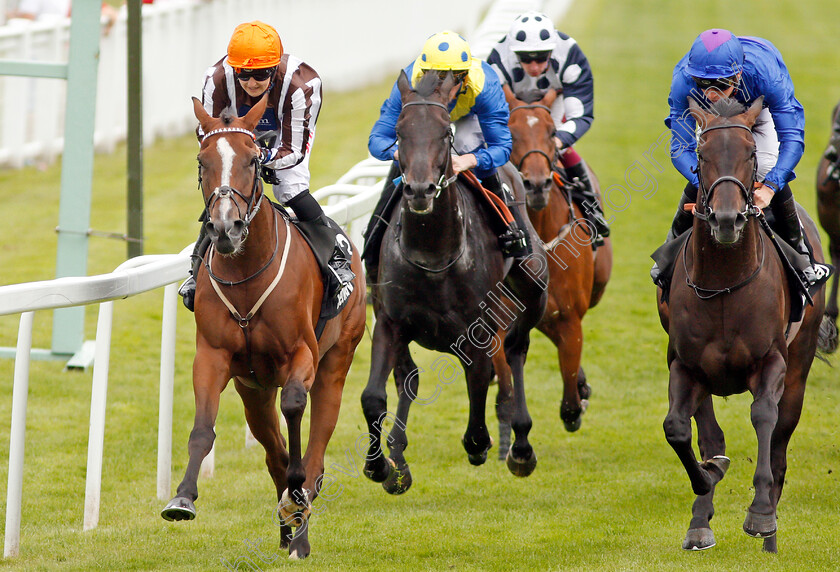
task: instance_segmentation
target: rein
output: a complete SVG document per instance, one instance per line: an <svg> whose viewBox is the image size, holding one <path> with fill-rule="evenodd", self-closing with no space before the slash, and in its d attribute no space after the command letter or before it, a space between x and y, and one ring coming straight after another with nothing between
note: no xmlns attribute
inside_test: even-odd
<svg viewBox="0 0 840 572"><path fill-rule="evenodd" d="M703 288L691 280L686 260L686 254L687 246L690 241L688 239L683 246L682 258L685 275L686 284L694 290L696 295L702 300L706 300L725 293L729 294L745 286L757 277L763 267L766 257L766 249L764 245L764 233L759 231L760 241L760 245L762 256L759 264L755 271L744 280L733 286L717 289Z"/></svg>

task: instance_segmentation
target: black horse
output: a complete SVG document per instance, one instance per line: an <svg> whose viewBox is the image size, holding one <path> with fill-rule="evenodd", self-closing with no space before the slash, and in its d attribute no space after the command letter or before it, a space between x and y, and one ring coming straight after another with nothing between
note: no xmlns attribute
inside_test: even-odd
<svg viewBox="0 0 840 572"><path fill-rule="evenodd" d="M515 409L511 424L516 437L506 461L510 471L519 477L531 474L537 461L527 437L532 423L526 406L523 373L532 328L541 320L546 303L547 264L541 250L521 260L505 261L476 195L454 174L450 158L452 139L447 97L455 83L451 73L442 78L427 73L413 91L404 72L397 82L402 95L403 108L396 127L402 176L400 205L392 212L380 249L378 276L371 276L376 322L373 333L371 372L361 400L371 437L364 473L392 494L404 493L411 485L411 475L403 454L408 442L405 431L409 409L418 394L417 368L409 354L409 343L413 341L426 348L455 355L464 369L470 403L469 423L462 441L472 465L484 464L492 443L485 421L486 397L493 373L492 356L499 350L496 329L506 329L504 352L514 376ZM386 380L393 369L399 398L395 416L387 412ZM381 450L382 421L390 415L393 425L388 438L391 456L387 460ZM532 244L539 244L529 226Z"/></svg>

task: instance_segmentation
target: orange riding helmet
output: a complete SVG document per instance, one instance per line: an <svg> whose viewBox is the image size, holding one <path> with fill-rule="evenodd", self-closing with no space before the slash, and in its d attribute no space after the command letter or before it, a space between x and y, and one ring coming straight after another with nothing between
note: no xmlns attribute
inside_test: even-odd
<svg viewBox="0 0 840 572"><path fill-rule="evenodd" d="M278 65L283 54L283 47L278 33L273 27L260 21L255 21L241 24L235 28L229 43L227 53L227 64L236 69L259 69L270 68Z"/></svg>

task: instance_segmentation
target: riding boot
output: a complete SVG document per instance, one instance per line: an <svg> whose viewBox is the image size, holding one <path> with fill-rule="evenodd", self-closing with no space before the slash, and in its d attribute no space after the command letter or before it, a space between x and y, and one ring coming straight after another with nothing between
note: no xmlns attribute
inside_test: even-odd
<svg viewBox="0 0 840 572"><path fill-rule="evenodd" d="M796 208L796 203L789 186L785 186L776 198L781 200L771 200L771 208L776 220L775 230L799 255L796 260L790 260L801 275L806 284L811 288L818 286L826 281L831 275L831 267L814 261L804 238L804 234Z"/></svg>
<svg viewBox="0 0 840 572"><path fill-rule="evenodd" d="M393 161L390 168L380 197L369 220L368 225L363 233L364 245L361 256L364 262L369 282L373 283L378 272L381 241L387 226L387 221L399 197L396 192L397 182L401 172L398 161Z"/></svg>
<svg viewBox="0 0 840 572"><path fill-rule="evenodd" d="M296 213L298 221L296 226L306 237L320 266L325 283L325 293L321 313L322 317L328 318L337 314L353 291L355 275L351 268L352 256L352 246L337 224L326 216L317 200L306 190L285 203Z"/></svg>
<svg viewBox="0 0 840 572"><path fill-rule="evenodd" d="M508 226L495 228L494 231L498 233L499 244L504 257L521 258L533 253L532 245L528 239L527 227L520 210L513 205L513 198L503 186L497 171L481 180L482 186L503 200L509 208L514 220Z"/></svg>
<svg viewBox="0 0 840 572"><path fill-rule="evenodd" d="M583 208L585 217L593 226L597 234L594 240L596 246L603 244L603 238L610 236L610 228L588 174L582 161L577 164L566 168L566 173L572 181L572 199Z"/></svg>
<svg viewBox="0 0 840 572"><path fill-rule="evenodd" d="M690 182L684 190L680 199L678 208L673 220L665 241L666 244L672 241L687 231L693 224L694 215L690 212L685 210L685 205L696 201L696 196L697 190ZM664 275L658 263L654 263L650 273L653 282L664 290L667 290L670 283L670 274L667 276Z"/></svg>
<svg viewBox="0 0 840 572"><path fill-rule="evenodd" d="M209 247L211 241L207 234L206 228L204 222L206 219L206 209L199 218L200 223L201 222L199 235L195 243L194 249L191 255L191 267L188 277L180 287L178 292L182 297L184 306L190 311L194 311L194 302L196 286L195 276L197 275L198 269Z"/></svg>

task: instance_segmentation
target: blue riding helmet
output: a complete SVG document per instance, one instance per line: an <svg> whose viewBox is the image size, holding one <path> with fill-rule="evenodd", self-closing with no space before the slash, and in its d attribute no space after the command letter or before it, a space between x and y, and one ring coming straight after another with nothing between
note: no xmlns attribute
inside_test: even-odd
<svg viewBox="0 0 840 572"><path fill-rule="evenodd" d="M716 78L731 77L741 70L744 60L744 54L742 46L737 37L727 30L721 29L710 29L701 33L693 43L689 52L687 65L685 69L693 77L712 79Z"/></svg>

